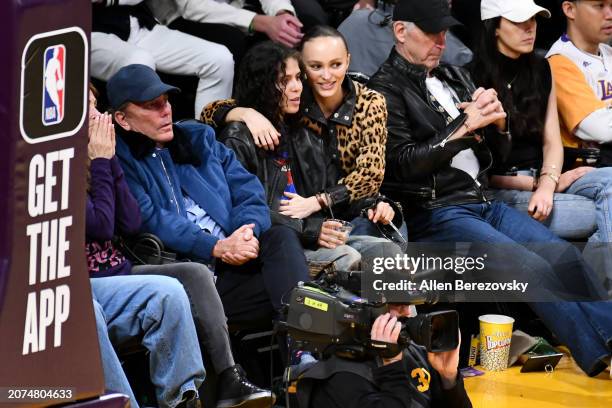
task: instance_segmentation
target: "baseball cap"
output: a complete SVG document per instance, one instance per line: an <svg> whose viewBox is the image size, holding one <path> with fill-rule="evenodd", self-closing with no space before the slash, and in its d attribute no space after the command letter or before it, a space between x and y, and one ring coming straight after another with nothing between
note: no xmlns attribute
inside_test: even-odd
<svg viewBox="0 0 612 408"><path fill-rule="evenodd" d="M552 17L550 11L535 4L533 0L481 0L481 20L486 20L497 17L503 17L510 21L517 23L525 22L536 15L541 15L548 18Z"/></svg>
<svg viewBox="0 0 612 408"><path fill-rule="evenodd" d="M148 66L140 64L131 64L122 68L110 78L106 85L107 95L111 108L117 109L127 102L144 102L152 100L163 94L170 92L180 92L179 88L163 83L156 72Z"/></svg>
<svg viewBox="0 0 612 408"><path fill-rule="evenodd" d="M453 26L462 24L452 17L448 0L398 0L393 13L393 21L406 21L415 23L422 31L429 33L439 33Z"/></svg>

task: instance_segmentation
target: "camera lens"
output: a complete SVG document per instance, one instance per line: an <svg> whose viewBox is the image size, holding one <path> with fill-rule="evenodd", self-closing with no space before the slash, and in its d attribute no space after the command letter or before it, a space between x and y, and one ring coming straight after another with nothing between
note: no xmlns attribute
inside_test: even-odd
<svg viewBox="0 0 612 408"><path fill-rule="evenodd" d="M415 343L424 346L429 352L439 352L452 350L456 348L459 342L458 331L458 315L456 311L441 311L428 314L419 315L415 317L411 318L402 317L398 319L402 325L402 329L397 343L405 345L411 340Z"/></svg>

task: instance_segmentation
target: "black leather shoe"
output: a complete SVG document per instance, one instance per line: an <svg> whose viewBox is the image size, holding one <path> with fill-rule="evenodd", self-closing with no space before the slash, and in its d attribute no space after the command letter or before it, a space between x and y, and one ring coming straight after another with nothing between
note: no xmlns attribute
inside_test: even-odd
<svg viewBox="0 0 612 408"><path fill-rule="evenodd" d="M229 408L233 407L246 408L271 408L275 401L275 396L271 391L260 388L249 382L243 369L238 365L225 369L219 376L217 397L218 395L217 408Z"/></svg>

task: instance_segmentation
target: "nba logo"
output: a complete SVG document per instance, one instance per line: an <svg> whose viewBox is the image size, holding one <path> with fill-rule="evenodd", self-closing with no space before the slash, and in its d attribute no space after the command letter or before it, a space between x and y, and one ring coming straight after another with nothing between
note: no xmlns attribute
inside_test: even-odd
<svg viewBox="0 0 612 408"><path fill-rule="evenodd" d="M45 126L53 125L62 122L64 115L64 106L65 60L66 50L63 44L47 47L44 53L43 76L42 121Z"/></svg>
<svg viewBox="0 0 612 408"><path fill-rule="evenodd" d="M85 122L87 109L88 93L88 58L87 35L80 27L70 27L59 30L36 34L29 39L23 48L21 62L20 123L21 136L29 143L40 143L71 136L79 132Z"/></svg>

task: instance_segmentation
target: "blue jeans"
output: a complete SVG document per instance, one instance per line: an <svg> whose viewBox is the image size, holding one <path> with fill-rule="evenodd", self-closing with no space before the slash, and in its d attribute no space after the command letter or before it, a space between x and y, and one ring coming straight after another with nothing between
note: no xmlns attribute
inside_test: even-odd
<svg viewBox="0 0 612 408"><path fill-rule="evenodd" d="M216 289L212 272L205 265L195 262L183 262L163 265L137 265L132 268L131 274L138 275L162 275L177 279L182 285L187 295L191 305L191 312L200 344L200 352L207 352L216 373L220 373L235 364L231 351L228 329L222 303Z"/></svg>
<svg viewBox="0 0 612 408"><path fill-rule="evenodd" d="M426 211L421 211L408 217L407 225L413 239L424 242L467 242L517 244L512 246L513 250L511 257L516 264L517 270L525 268L523 274L537 273L552 276L552 279L545 279L544 284L555 285L558 279L565 285L595 297L606 298L605 292L577 250L572 251L570 243L564 252L574 259L573 276L557 276L555 270L560 260L554 253L543 252L533 253L520 244L525 243L554 243L556 248L564 242L540 223L502 203L488 203L449 206ZM603 355L610 355L612 322L612 302L559 302L541 303L533 302L529 304L546 325L570 348L580 366L590 375L589 368L596 365ZM566 259L562 262L571 262Z"/></svg>
<svg viewBox="0 0 612 408"><path fill-rule="evenodd" d="M589 242L612 242L612 167L606 167L593 170L577 180L569 187L565 193L582 196L592 200L595 204L596 209L597 231L594 235L589 238Z"/></svg>
<svg viewBox="0 0 612 408"><path fill-rule="evenodd" d="M516 279L523 277L526 281L535 283L555 294L571 293L574 299L606 299L607 295L594 273L585 263L577 248L559 238L544 226L523 213L517 211L503 203L495 201L491 204L485 203L448 206L431 210L418 212L409 216L407 220L408 229L413 240L421 242L466 242L484 244L495 244L486 246L487 251L494 252L497 263L504 262L516 267ZM537 246L537 253L531 249Z"/></svg>
<svg viewBox="0 0 612 408"><path fill-rule="evenodd" d="M102 364L105 382L105 387L107 391L119 392L127 395L130 399L130 403L131 407L138 408L139 406L133 394L131 387L116 353L110 340L108 334L108 328L105 319L104 311L101 305L94 298L93 305Z"/></svg>
<svg viewBox="0 0 612 408"><path fill-rule="evenodd" d="M347 244L359 252L362 257L362 270L370 270L374 262L374 258L394 258L399 255L400 256L404 255L404 250L396 243L387 238L383 235L375 224L365 217L360 216L355 218L350 222L353 224L353 229L350 234ZM403 238L407 241L407 232L405 223L398 227Z"/></svg>
<svg viewBox="0 0 612 408"><path fill-rule="evenodd" d="M204 381L205 373L188 299L181 284L173 278L162 276L144 276L117 276L91 279L94 300L101 308L96 307L97 312L106 323L107 335L101 337L101 349L106 382L108 387L116 387L126 393L126 385L120 377L112 378L117 369L116 354L110 353L106 336L115 348L119 347L134 338L142 338L142 345L150 351L149 363L152 382L156 389L158 406L173 408L186 398L197 396L197 390Z"/></svg>
<svg viewBox="0 0 612 408"><path fill-rule="evenodd" d="M559 302L551 303L541 302L539 303L530 303L530 307L540 316L546 325L556 336L561 343L566 345L570 348L573 358L586 374L593 376L604 370L612 354L612 302Z"/></svg>
<svg viewBox="0 0 612 408"><path fill-rule="evenodd" d="M612 242L612 167L596 168L577 180L563 193L556 193L554 197L554 205L553 210L545 223L554 233L566 239L579 239L588 238L590 242ZM532 192L512 190L499 190L494 192L496 199L503 201L520 211L527 212L527 206L532 194Z"/></svg>
<svg viewBox="0 0 612 408"><path fill-rule="evenodd" d="M597 220L595 203L591 199L578 195L563 193L554 193L554 204L550 216L542 222L546 226L555 234L564 239L570 240L590 238L591 239L598 237L597 228ZM496 200L503 202L523 213L528 213L528 208L529 202L533 193L531 191L509 190L492 190L493 195Z"/></svg>
<svg viewBox="0 0 612 408"><path fill-rule="evenodd" d="M585 252L593 268L597 270L602 281L608 280L608 286L612 281L612 167L596 168L574 182L564 193L555 193L554 198L554 204L552 212L544 224L550 228L552 232L565 239L581 239L588 238L589 243ZM522 212L527 213L528 205L532 192L512 190L498 190L493 192L496 199L504 202Z"/></svg>
<svg viewBox="0 0 612 408"><path fill-rule="evenodd" d="M359 216L350 221L353 225L353 230L351 231L351 235L360 235L364 236L366 235L381 238L385 238L375 224L371 222L368 218L361 216ZM407 241L408 239L408 232L405 221L401 226L399 225L396 226L400 232L403 238Z"/></svg>
<svg viewBox="0 0 612 408"><path fill-rule="evenodd" d="M317 248L316 250L304 249L304 253L308 262L311 263L319 263L323 265L333 264L335 269L341 271L357 270L359 269L362 257L360 253L355 249L348 245L340 245L333 249L322 247Z"/></svg>

